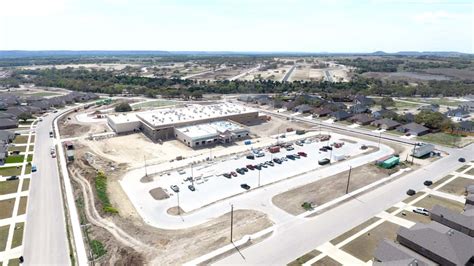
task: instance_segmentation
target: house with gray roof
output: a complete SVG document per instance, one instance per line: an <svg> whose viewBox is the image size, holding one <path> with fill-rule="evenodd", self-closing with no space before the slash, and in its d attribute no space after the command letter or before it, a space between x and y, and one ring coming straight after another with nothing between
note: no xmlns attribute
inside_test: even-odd
<svg viewBox="0 0 474 266"><path fill-rule="evenodd" d="M8 144L12 142L13 141L15 137L14 133L13 133L9 131L4 130L0 130L0 145L4 144Z"/></svg>
<svg viewBox="0 0 474 266"><path fill-rule="evenodd" d="M309 106L311 105L305 104L301 104L303 105L299 105L294 108L294 111L300 113L311 113L313 111L313 107Z"/></svg>
<svg viewBox="0 0 474 266"><path fill-rule="evenodd" d="M376 120L370 123L373 125L373 126L387 130L395 129L397 127L401 124L391 119L385 118L382 119Z"/></svg>
<svg viewBox="0 0 474 266"><path fill-rule="evenodd" d="M353 123L356 123L360 125L367 125L374 121L374 118L373 118L368 115L364 113L365 114L357 114L348 119L350 121Z"/></svg>
<svg viewBox="0 0 474 266"><path fill-rule="evenodd" d="M316 117L323 117L328 115L332 113L333 111L326 107L320 107L313 110L313 116Z"/></svg>
<svg viewBox="0 0 474 266"><path fill-rule="evenodd" d="M438 112L440 107L438 104L428 104L430 105L425 105L421 106L418 108L417 109L421 111L425 111Z"/></svg>
<svg viewBox="0 0 474 266"><path fill-rule="evenodd" d="M426 127L422 125L413 122L401 126L397 128L397 130L403 133L406 133L411 135L418 136L424 135L430 132L430 130Z"/></svg>
<svg viewBox="0 0 474 266"><path fill-rule="evenodd" d="M392 118L395 117L396 114L397 113L392 110L386 109L383 109L376 111L372 113L372 116L376 119L388 118Z"/></svg>
<svg viewBox="0 0 474 266"><path fill-rule="evenodd" d="M4 118L0 118L0 129L6 129L17 128L19 123L17 119Z"/></svg>
<svg viewBox="0 0 474 266"><path fill-rule="evenodd" d="M349 112L353 114L370 113L370 110L367 105L361 104L356 104L350 107L349 108Z"/></svg>
<svg viewBox="0 0 474 266"><path fill-rule="evenodd" d="M462 118L466 118L469 117L469 112L467 108L465 107L459 107L455 109L448 109L448 111L444 113L448 117Z"/></svg>
<svg viewBox="0 0 474 266"><path fill-rule="evenodd" d="M470 213L465 214L463 213L457 213L447 208L437 205L435 205L430 212L430 216L432 220L456 230L465 234L469 236L474 237L474 213L470 215Z"/></svg>
<svg viewBox="0 0 474 266"><path fill-rule="evenodd" d="M355 104L359 104L369 106L374 104L375 103L373 99L366 97L368 96L362 95L356 95L354 98L354 102Z"/></svg>
<svg viewBox="0 0 474 266"><path fill-rule="evenodd" d="M472 265L474 262L474 238L436 222L432 222L427 224L418 223L410 228L400 227L397 236L397 241L404 246L433 261L442 265Z"/></svg>
<svg viewBox="0 0 474 266"><path fill-rule="evenodd" d="M459 131L469 133L474 132L474 122L472 121L462 121L458 123L458 129Z"/></svg>
<svg viewBox="0 0 474 266"><path fill-rule="evenodd" d="M336 121L340 121L345 120L350 117L351 117L351 114L343 110L341 110L331 113L331 117Z"/></svg>
<svg viewBox="0 0 474 266"><path fill-rule="evenodd" d="M471 113L473 113L474 111L474 100L469 101L465 102L464 102L459 105L459 107L467 108L465 109Z"/></svg>
<svg viewBox="0 0 474 266"><path fill-rule="evenodd" d="M411 250L395 242L385 239L379 243L374 253L374 261L373 265L392 265L396 266L401 265L426 266L431 265L438 265L433 262Z"/></svg>

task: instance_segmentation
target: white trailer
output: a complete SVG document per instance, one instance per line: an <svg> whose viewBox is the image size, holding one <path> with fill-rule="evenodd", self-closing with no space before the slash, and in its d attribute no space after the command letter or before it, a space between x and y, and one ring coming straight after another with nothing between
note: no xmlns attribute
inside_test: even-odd
<svg viewBox="0 0 474 266"><path fill-rule="evenodd" d="M434 151L435 150L435 146L432 144L421 143L421 144L416 145L413 152L413 156L417 158L422 157Z"/></svg>

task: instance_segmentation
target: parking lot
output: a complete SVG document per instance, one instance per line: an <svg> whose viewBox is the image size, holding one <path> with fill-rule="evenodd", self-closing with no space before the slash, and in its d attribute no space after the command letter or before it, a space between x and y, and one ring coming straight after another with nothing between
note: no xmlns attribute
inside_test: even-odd
<svg viewBox="0 0 474 266"><path fill-rule="evenodd" d="M319 160L332 156L332 162L335 162L335 158L342 159L342 155L348 159L367 151L360 148L363 144L367 145L370 143L332 133L330 141L318 142L311 137L302 135L301 139L307 139L302 146L292 144L293 150L280 149L279 153L271 153L267 150L261 150L266 155L252 159L245 158L248 153L223 160L218 160L198 165L179 171L170 172L154 178L153 182L143 183L139 182L137 178L133 179L125 179L120 182L128 195L132 194L136 196L142 206L151 204L160 209L166 207L178 206L178 195L170 187L176 184L179 188L179 204L181 209L186 212L193 211L214 202L248 191L240 186L244 184L249 186L250 190L297 175L312 171L324 166L318 164ZM223 173L237 172L236 168L244 168L248 165L257 165L283 157L281 164L273 162L273 166L266 164L259 170L247 170L244 174L234 173L237 175L230 178L223 177ZM163 188L171 197L161 200L155 200L148 191L158 187ZM345 142L342 147L324 152L319 150L322 147L335 142ZM285 158L290 154L296 154L303 151L308 156L292 159ZM188 186L194 184L195 191L191 191ZM351 143L340 139L352 139Z"/></svg>

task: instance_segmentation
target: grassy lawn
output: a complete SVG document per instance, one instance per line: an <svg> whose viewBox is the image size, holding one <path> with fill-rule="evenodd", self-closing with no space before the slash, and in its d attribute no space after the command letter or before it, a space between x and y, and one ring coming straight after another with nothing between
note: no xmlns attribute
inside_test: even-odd
<svg viewBox="0 0 474 266"><path fill-rule="evenodd" d="M16 136L13 142L13 143L20 144L26 144L28 140L28 136L26 135L18 135L20 136Z"/></svg>
<svg viewBox="0 0 474 266"><path fill-rule="evenodd" d="M31 152L34 151L34 145L30 145L29 148L30 153Z"/></svg>
<svg viewBox="0 0 474 266"><path fill-rule="evenodd" d="M22 191L27 191L29 189L30 179L31 178L25 178L23 181L22 187Z"/></svg>
<svg viewBox="0 0 474 266"><path fill-rule="evenodd" d="M92 240L90 244L93 255L94 253L94 258L98 258L104 255L107 251L104 246L100 241L96 240Z"/></svg>
<svg viewBox="0 0 474 266"><path fill-rule="evenodd" d="M461 136L457 135L450 134L442 132L437 132L439 133L432 133L417 137L416 139L421 141L430 142L450 147L452 147L456 146L459 141L461 140Z"/></svg>
<svg viewBox="0 0 474 266"><path fill-rule="evenodd" d="M447 208L459 213L463 211L464 205L464 204L459 202L431 195L428 195L428 196L424 198L415 204L418 207L427 208L425 209L430 210L432 209L434 205L440 205Z"/></svg>
<svg viewBox="0 0 474 266"><path fill-rule="evenodd" d="M9 176L18 175L16 176L20 175L21 171L21 167L17 168L18 167L4 167L0 168L0 175L5 176Z"/></svg>
<svg viewBox="0 0 474 266"><path fill-rule="evenodd" d="M6 248L6 244L8 236L9 226L10 225L0 226L0 252L5 250Z"/></svg>
<svg viewBox="0 0 474 266"><path fill-rule="evenodd" d="M404 100L422 103L425 104L435 104L451 106L457 106L461 103L459 101L455 101L443 98L435 99L417 98L406 98Z"/></svg>
<svg viewBox="0 0 474 266"><path fill-rule="evenodd" d="M341 264L330 257L328 256L326 256L324 257L313 264L311 265L322 266L336 266L343 265Z"/></svg>
<svg viewBox="0 0 474 266"><path fill-rule="evenodd" d="M22 163L24 159L24 155L14 155L12 156L8 156L5 161L5 163Z"/></svg>
<svg viewBox="0 0 474 266"><path fill-rule="evenodd" d="M20 199L20 201L17 215L22 215L26 213L27 203L27 198L26 196L22 196Z"/></svg>
<svg viewBox="0 0 474 266"><path fill-rule="evenodd" d="M13 238L12 244L12 248L14 248L19 246L22 244L24 227L24 222L20 222L22 223L17 223L15 226Z"/></svg>
<svg viewBox="0 0 474 266"><path fill-rule="evenodd" d="M36 93L28 94L28 96L44 97L51 96L55 96L62 95L57 93L51 92L38 92Z"/></svg>
<svg viewBox="0 0 474 266"><path fill-rule="evenodd" d="M35 135L32 135L31 138L30 143L34 143L35 139Z"/></svg>
<svg viewBox="0 0 474 266"><path fill-rule="evenodd" d="M291 262L287 265L291 266L294 266L301 265L314 258L320 254L322 253L317 250L312 250L312 251L298 258L294 261Z"/></svg>
<svg viewBox="0 0 474 266"><path fill-rule="evenodd" d="M468 179L469 178L458 177L451 182L440 188L439 191L440 191L456 195L462 195L465 193L466 187L467 185L474 184L474 180Z"/></svg>
<svg viewBox="0 0 474 266"><path fill-rule="evenodd" d="M395 105L394 107L398 109L409 108L413 108L417 107L421 105L421 102L420 104L404 102L399 101L395 101Z"/></svg>
<svg viewBox="0 0 474 266"><path fill-rule="evenodd" d="M384 212L391 213L395 211L399 209L396 207L391 207L386 210L384 210L386 211Z"/></svg>
<svg viewBox="0 0 474 266"><path fill-rule="evenodd" d="M31 165L27 165L25 170L25 174L30 174L31 172Z"/></svg>
<svg viewBox="0 0 474 266"><path fill-rule="evenodd" d="M385 134L385 133L394 135L398 136L402 136L406 133L401 132L397 130L388 130L390 131L386 131L382 133L382 135Z"/></svg>
<svg viewBox="0 0 474 266"><path fill-rule="evenodd" d="M335 238L330 241L331 244L336 245L353 235L370 225L374 223L380 219L376 217L372 217L372 218L357 226L342 234Z"/></svg>
<svg viewBox="0 0 474 266"><path fill-rule="evenodd" d="M403 200L404 203L408 203L425 194L424 192L417 192L415 195L407 197L407 198Z"/></svg>
<svg viewBox="0 0 474 266"><path fill-rule="evenodd" d="M8 146L8 151L14 151L25 152L26 150L26 146L10 146L9 148Z"/></svg>
<svg viewBox="0 0 474 266"><path fill-rule="evenodd" d="M19 263L19 259L15 258L14 259L10 259L8 263L8 266L17 266L21 265Z"/></svg>
<svg viewBox="0 0 474 266"><path fill-rule="evenodd" d="M132 106L134 110L142 108L151 107L160 107L174 105L177 103L173 101L161 100L155 100L153 101L149 101L137 104Z"/></svg>
<svg viewBox="0 0 474 266"><path fill-rule="evenodd" d="M10 194L12 193L16 193L18 188L19 182L19 180L14 180L10 181L4 181L0 182L0 195Z"/></svg>
<svg viewBox="0 0 474 266"><path fill-rule="evenodd" d="M474 167L472 168L468 171L464 174L470 175L473 175L474 177Z"/></svg>
<svg viewBox="0 0 474 266"><path fill-rule="evenodd" d="M32 162L33 158L33 155L31 154L30 153L27 157L27 162Z"/></svg>
<svg viewBox="0 0 474 266"><path fill-rule="evenodd" d="M433 183L431 187L434 188L438 186L443 183L449 179L453 177L453 175L448 175L444 177Z"/></svg>
<svg viewBox="0 0 474 266"><path fill-rule="evenodd" d="M463 166L457 169L456 172L461 172L469 168L471 166L467 165L463 165Z"/></svg>
<svg viewBox="0 0 474 266"><path fill-rule="evenodd" d="M0 201L0 219L3 219L12 217L13 210L14 206L15 199L6 199L8 200L4 200Z"/></svg>
<svg viewBox="0 0 474 266"><path fill-rule="evenodd" d="M355 239L341 248L345 251L364 262L365 262L373 258L374 252L379 242L385 238L392 240L395 240L397 232L400 226L396 224L389 222L384 222L371 230Z"/></svg>
<svg viewBox="0 0 474 266"><path fill-rule="evenodd" d="M104 212L111 213L116 214L114 213L118 213L118 210L111 205L107 192L107 177L101 172L99 172L96 177L95 180L95 186L97 194L98 197L101 202L102 206Z"/></svg>

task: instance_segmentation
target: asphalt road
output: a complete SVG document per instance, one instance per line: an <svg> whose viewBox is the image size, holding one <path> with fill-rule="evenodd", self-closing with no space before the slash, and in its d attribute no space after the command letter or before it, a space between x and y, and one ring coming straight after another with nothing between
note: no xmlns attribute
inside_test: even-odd
<svg viewBox="0 0 474 266"><path fill-rule="evenodd" d="M58 170L56 159L51 157L50 153L50 149L53 145L53 139L49 137L49 132L52 127L53 118L58 114L50 114L42 119L45 120L38 123L36 130L34 157L33 164L37 166L38 171L32 174L28 202L28 206L24 242L24 254L25 264L30 265L70 265L69 250L67 241L65 217Z"/></svg>
<svg viewBox="0 0 474 266"><path fill-rule="evenodd" d="M290 77L292 74L292 73L296 67L296 65L295 65L291 67L283 78L282 81L283 82L287 81Z"/></svg>
<svg viewBox="0 0 474 266"><path fill-rule="evenodd" d="M290 262L346 231L406 198L406 190L411 189L420 190L424 188L423 180L437 180L460 167L463 163L458 162L458 157L464 157L468 161L474 160L474 144L461 149L442 148L449 153L449 155L422 168L352 200L313 218L302 219L293 219L285 223L279 224L276 229L270 237L241 251L241 253L235 253L217 262L218 265L231 264L262 264L271 265L275 264L282 265ZM403 140L396 136L386 136L390 139L411 143L411 140ZM378 133L364 132L364 134L378 136ZM360 131L352 129L350 131Z"/></svg>

